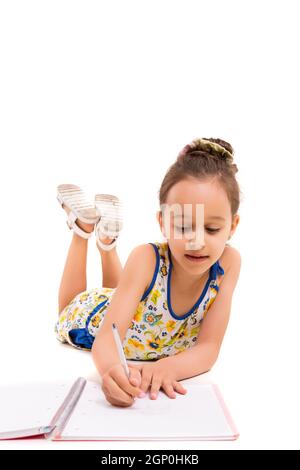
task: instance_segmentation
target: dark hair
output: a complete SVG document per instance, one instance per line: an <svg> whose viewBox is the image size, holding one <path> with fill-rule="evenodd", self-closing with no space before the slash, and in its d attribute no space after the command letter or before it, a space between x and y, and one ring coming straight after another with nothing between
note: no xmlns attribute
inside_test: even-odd
<svg viewBox="0 0 300 470"><path fill-rule="evenodd" d="M173 185L189 176L191 176L197 179L203 180L211 176L217 176L218 181L224 189L226 193L231 206L231 213L233 217L237 213L240 203L240 189L235 176L238 170L237 166L233 161L234 150L228 142L217 138L203 138L199 139L195 139L189 144L185 146L179 154L176 161L170 166L162 182L159 192L159 203L161 205L166 203L168 193Z"/></svg>

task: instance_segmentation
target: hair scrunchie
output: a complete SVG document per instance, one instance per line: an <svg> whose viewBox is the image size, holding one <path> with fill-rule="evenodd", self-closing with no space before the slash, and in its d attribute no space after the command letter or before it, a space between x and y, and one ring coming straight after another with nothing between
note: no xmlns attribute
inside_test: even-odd
<svg viewBox="0 0 300 470"><path fill-rule="evenodd" d="M194 139L191 143L187 144L180 152L178 156L181 157L186 155L190 152L198 150L206 151L210 152L212 149L214 154L220 156L230 163L233 161L233 157L232 153L219 144L208 140L203 138L197 138L199 139Z"/></svg>

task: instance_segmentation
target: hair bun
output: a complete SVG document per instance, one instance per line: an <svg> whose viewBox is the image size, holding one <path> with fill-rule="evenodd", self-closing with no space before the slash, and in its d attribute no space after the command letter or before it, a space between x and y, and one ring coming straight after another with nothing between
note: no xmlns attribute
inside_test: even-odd
<svg viewBox="0 0 300 470"><path fill-rule="evenodd" d="M234 151L232 147L229 143L225 141L220 139L210 138L211 139L203 138L198 138L193 140L190 144L188 144L183 148L179 154L179 158L180 157L190 154L190 153L198 150L200 151L204 151L211 154L223 159L229 163L233 163L233 157Z"/></svg>

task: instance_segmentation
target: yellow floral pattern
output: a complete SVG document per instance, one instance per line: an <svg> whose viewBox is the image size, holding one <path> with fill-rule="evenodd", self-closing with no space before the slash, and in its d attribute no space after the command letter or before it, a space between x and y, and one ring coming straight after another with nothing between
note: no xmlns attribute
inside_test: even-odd
<svg viewBox="0 0 300 470"><path fill-rule="evenodd" d="M168 302L168 282L171 262L169 248L167 242L151 243L156 252L157 264L151 285L140 301L123 342L123 347L126 358L133 360L155 360L182 352L195 344L203 318L214 301L219 289L220 277L224 272L218 261L211 267L209 280L197 302L190 311L180 317L173 315ZM115 290L114 288L95 288L78 294L61 313L59 318L55 325L56 336L59 341L68 343L77 348L89 350L97 333L101 327L101 322Z"/></svg>

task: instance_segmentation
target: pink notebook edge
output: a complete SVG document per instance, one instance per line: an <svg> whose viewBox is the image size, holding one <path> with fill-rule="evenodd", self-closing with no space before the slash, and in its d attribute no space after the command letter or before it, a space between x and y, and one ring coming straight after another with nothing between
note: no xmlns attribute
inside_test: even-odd
<svg viewBox="0 0 300 470"><path fill-rule="evenodd" d="M240 433L239 433L231 415L225 402L222 394L219 387L216 383L211 383L212 386L216 394L221 406L227 421L233 433L232 439L235 440L240 436Z"/></svg>

